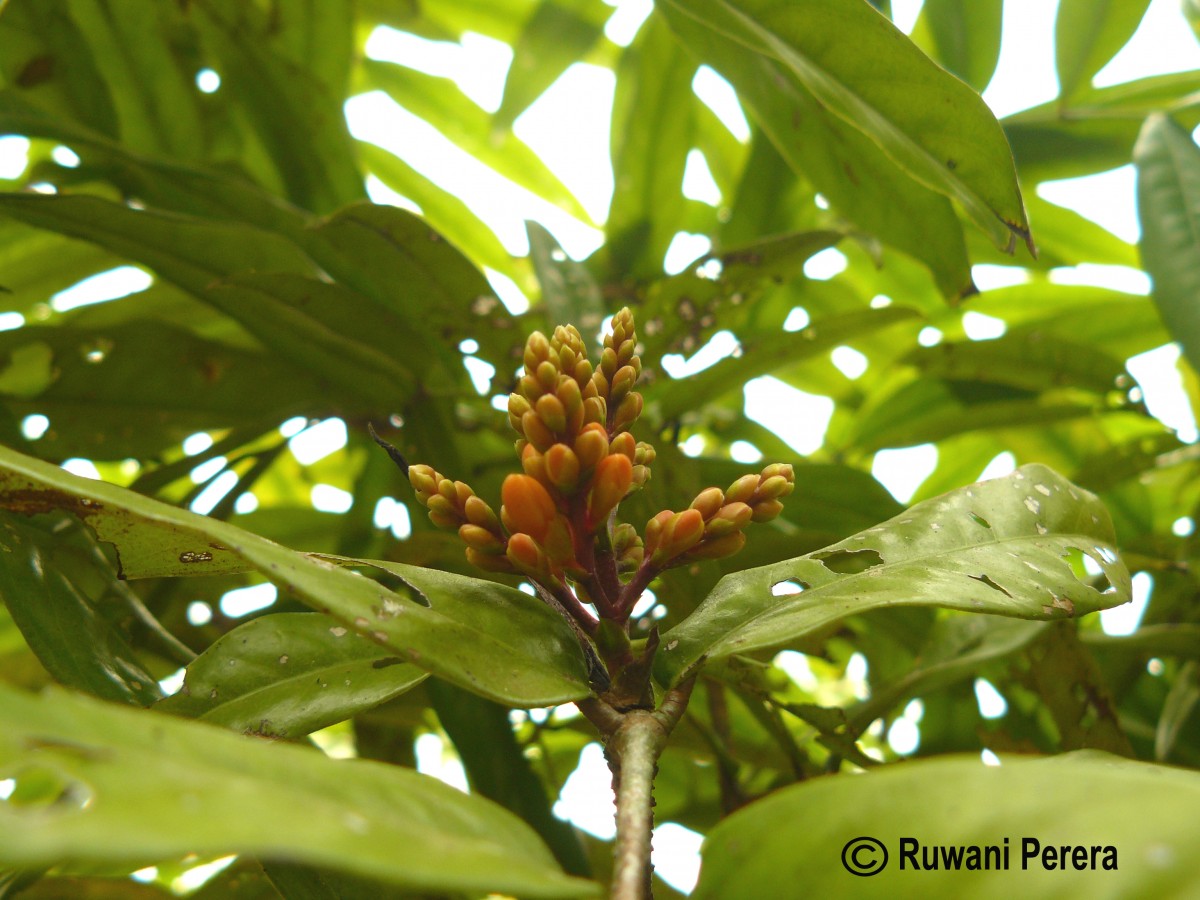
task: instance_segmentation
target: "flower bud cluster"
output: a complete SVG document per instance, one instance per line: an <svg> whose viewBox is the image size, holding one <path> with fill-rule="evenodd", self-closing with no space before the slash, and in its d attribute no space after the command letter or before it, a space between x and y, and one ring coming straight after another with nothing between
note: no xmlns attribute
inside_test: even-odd
<svg viewBox="0 0 1200 900"><path fill-rule="evenodd" d="M778 516L782 509L781 499L794 491L794 472L790 465L774 464L765 467L759 475L750 474L739 478L724 492L715 487L707 488L698 495L687 510L680 512L665 510L650 520L645 529L645 552L655 566L663 568L703 559L714 559L728 556L740 550L745 544L744 528L751 522L766 522Z"/></svg>
<svg viewBox="0 0 1200 900"><path fill-rule="evenodd" d="M481 568L492 571L508 572L513 570L506 560L506 539L499 519L491 507L464 482L450 480L428 465L411 465L407 475L419 502L427 508L430 520L438 527L456 531L467 546L466 554L469 561Z"/></svg>

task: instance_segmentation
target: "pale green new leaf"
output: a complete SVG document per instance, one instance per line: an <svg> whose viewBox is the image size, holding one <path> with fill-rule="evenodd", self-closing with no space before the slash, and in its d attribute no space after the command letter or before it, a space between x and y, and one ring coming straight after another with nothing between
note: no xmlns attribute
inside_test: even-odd
<svg viewBox="0 0 1200 900"><path fill-rule="evenodd" d="M1092 78L1132 37L1148 8L1151 0L1060 0L1055 23L1055 56L1061 99L1070 100L1090 88Z"/></svg>
<svg viewBox="0 0 1200 900"><path fill-rule="evenodd" d="M705 661L788 644L846 616L886 607L934 606L1034 619L1058 619L1078 616L1130 600L1130 575L1116 555L1110 517L1100 501L1042 465L1029 465L1003 478L966 487L921 503L890 520L822 550L779 563L727 575L692 615L663 636L656 673L664 683L674 683ZM1067 560L1081 552L1103 570L1109 586L1102 591L1083 581Z"/></svg>
<svg viewBox="0 0 1200 900"><path fill-rule="evenodd" d="M873 898L907 897L917 884L922 898L1021 898L1184 897L1200 892L1200 870L1194 865L1192 851L1200 839L1200 775L1188 771L1126 760L1094 751L1081 751L1047 759L1005 758L999 767L985 766L975 757L945 757L890 766L858 776L830 776L781 790L724 820L706 838L699 884L693 896L701 900L752 900L777 894L781 873L797 872L811 896ZM901 871L901 838L915 839L924 847L1008 846L1008 866L919 872L910 863ZM1052 871L1044 868L1040 852L1023 862L1024 840L1029 837L1045 846L1080 845L1090 865L1092 845L1115 848L1115 870L1104 869L1105 852L1096 853L1096 868L1077 869L1071 856ZM870 877L855 877L841 863L843 848L865 835L880 842L889 857L883 870ZM864 848L856 858L863 866L883 860L878 848Z"/></svg>
<svg viewBox="0 0 1200 900"><path fill-rule="evenodd" d="M400 577L418 596L387 589L384 585L314 556L299 553L221 521L191 513L113 485L72 475L60 468L0 447L0 508L27 514L61 510L75 514L94 529L101 540L114 542L125 577L216 574L256 569L293 597L392 650L403 659L485 697L513 706L537 706L579 699L590 693L580 646L564 618L538 600L501 584L420 567L362 561L363 565L377 565Z"/></svg>
<svg viewBox="0 0 1200 900"><path fill-rule="evenodd" d="M592 884L563 875L529 826L499 807L409 770L366 761L330 759L312 750L240 736L207 725L126 709L53 690L39 697L0 686L0 778L16 781L9 802L0 803L0 866L49 866L70 858L75 864L136 865L194 854L204 859L234 852L283 861L300 861L405 886L420 892L483 894L491 892L534 897L586 896L595 892Z"/></svg>
<svg viewBox="0 0 1200 900"><path fill-rule="evenodd" d="M1200 309L1196 302L1200 292L1200 151L1188 133L1168 117L1155 115L1148 120L1139 137L1134 156L1138 174L1138 208L1142 231L1140 245L1143 263L1153 280L1153 299L1171 336L1181 344L1185 355L1194 368L1200 370Z"/></svg>
<svg viewBox="0 0 1200 900"><path fill-rule="evenodd" d="M1003 0L925 0L912 34L913 41L953 73L961 78L976 90L982 92L988 85L996 68L1000 52Z"/></svg>

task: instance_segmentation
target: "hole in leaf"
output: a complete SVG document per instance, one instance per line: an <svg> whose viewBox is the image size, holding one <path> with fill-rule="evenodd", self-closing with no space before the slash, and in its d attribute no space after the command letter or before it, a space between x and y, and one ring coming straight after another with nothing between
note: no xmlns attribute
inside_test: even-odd
<svg viewBox="0 0 1200 900"><path fill-rule="evenodd" d="M814 558L818 560L833 573L845 575L858 574L869 569L883 564L883 560L879 553L872 549L854 550L838 550L816 555Z"/></svg>
<svg viewBox="0 0 1200 900"><path fill-rule="evenodd" d="M54 808L64 810L85 808L91 803L92 791L87 785L51 768L42 766L30 766L3 780L0 784L3 788L4 803L14 807L37 809Z"/></svg>
<svg viewBox="0 0 1200 900"><path fill-rule="evenodd" d="M798 594L808 589L809 585L804 582L796 580L787 580L776 583L772 587L772 594L775 596L786 596Z"/></svg>
<svg viewBox="0 0 1200 900"><path fill-rule="evenodd" d="M986 519L975 512L969 512L969 516L974 523L985 528L991 528L990 522Z"/></svg>
<svg viewBox="0 0 1200 900"><path fill-rule="evenodd" d="M968 577L974 580L978 581L994 590L998 591L1011 598L1012 596L1008 591L992 579L986 573L979 575L969 575Z"/></svg>

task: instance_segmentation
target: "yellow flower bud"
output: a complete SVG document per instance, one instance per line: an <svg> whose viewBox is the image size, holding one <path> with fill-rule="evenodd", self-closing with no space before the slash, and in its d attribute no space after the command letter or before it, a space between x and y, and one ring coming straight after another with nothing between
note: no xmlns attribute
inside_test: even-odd
<svg viewBox="0 0 1200 900"><path fill-rule="evenodd" d="M753 508L752 520L757 523L767 522L777 517L783 509L783 504L778 500L769 500L762 503L756 504Z"/></svg>
<svg viewBox="0 0 1200 900"><path fill-rule="evenodd" d="M620 454L609 454L597 464L589 499L587 520L591 529L604 520L626 494L632 481L632 464L627 456Z"/></svg>
<svg viewBox="0 0 1200 900"><path fill-rule="evenodd" d="M536 578L543 578L549 576L549 568L545 554L536 541L528 534L516 533L509 538L506 550L506 557L515 569Z"/></svg>
<svg viewBox="0 0 1200 900"><path fill-rule="evenodd" d="M537 480L526 475L509 474L502 485L502 514L512 530L524 533L539 541L544 540L549 527L557 513L557 507L547 491Z"/></svg>
<svg viewBox="0 0 1200 900"><path fill-rule="evenodd" d="M530 411L522 417L522 430L527 440L538 450L543 452L551 446L555 441L554 435L535 411Z"/></svg>
<svg viewBox="0 0 1200 900"><path fill-rule="evenodd" d="M636 391L627 395L621 401L616 413L613 424L613 429L623 429L634 423L642 413L644 401L642 395Z"/></svg>
<svg viewBox="0 0 1200 900"><path fill-rule="evenodd" d="M619 453L629 458L630 462L634 462L636 455L636 443L632 435L628 432L622 432L614 437L610 443L609 448L609 453Z"/></svg>
<svg viewBox="0 0 1200 900"><path fill-rule="evenodd" d="M544 334L536 330L528 337L524 353L524 363L528 372L532 373L536 372L540 364L548 359L550 351L550 345Z"/></svg>
<svg viewBox="0 0 1200 900"><path fill-rule="evenodd" d="M494 555L503 553L505 549L505 542L485 528L471 524L464 524L459 528L458 533L460 537L469 547L482 553Z"/></svg>
<svg viewBox="0 0 1200 900"><path fill-rule="evenodd" d="M550 432L563 435L566 431L566 413L563 403L553 394L547 394L538 399L536 406L536 411L542 422Z"/></svg>
<svg viewBox="0 0 1200 900"><path fill-rule="evenodd" d="M735 501L735 502L723 505L709 520L706 527L706 536L714 538L720 537L741 529L750 522L753 514L753 509L747 504Z"/></svg>
<svg viewBox="0 0 1200 900"><path fill-rule="evenodd" d="M578 485L581 466L579 458L571 448L561 443L555 443L547 452L544 457L544 467L545 477L560 491L565 495L569 495Z"/></svg>
<svg viewBox="0 0 1200 900"><path fill-rule="evenodd" d="M725 492L727 502L747 502L752 498L759 482L759 475L745 475L736 480Z"/></svg>
<svg viewBox="0 0 1200 900"><path fill-rule="evenodd" d="M724 494L719 488L711 487L701 492L691 504L691 508L698 510L706 521L714 516L724 504Z"/></svg>
<svg viewBox="0 0 1200 900"><path fill-rule="evenodd" d="M609 453L609 443L606 430L602 424L596 423L590 423L584 427L574 442L574 448L582 469L587 470L596 466Z"/></svg>
<svg viewBox="0 0 1200 900"><path fill-rule="evenodd" d="M476 495L467 500L464 506L464 512L468 521L474 525L482 527L496 534L500 533L500 523L493 509L483 500Z"/></svg>

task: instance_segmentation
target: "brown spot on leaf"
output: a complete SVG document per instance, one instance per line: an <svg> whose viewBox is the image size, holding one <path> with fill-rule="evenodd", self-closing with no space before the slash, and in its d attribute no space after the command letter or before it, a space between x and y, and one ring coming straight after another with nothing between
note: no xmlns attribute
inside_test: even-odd
<svg viewBox="0 0 1200 900"><path fill-rule="evenodd" d="M81 498L65 492L49 488L24 488L0 493L0 508L28 516L57 511L66 511L83 518L102 510L103 506L99 502L86 498Z"/></svg>
<svg viewBox="0 0 1200 900"><path fill-rule="evenodd" d="M18 87L25 89L32 88L51 79L54 73L55 61L54 57L48 54L43 54L28 61L15 78L15 82Z"/></svg>

